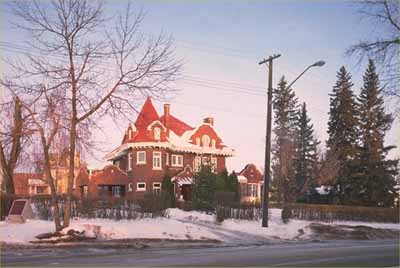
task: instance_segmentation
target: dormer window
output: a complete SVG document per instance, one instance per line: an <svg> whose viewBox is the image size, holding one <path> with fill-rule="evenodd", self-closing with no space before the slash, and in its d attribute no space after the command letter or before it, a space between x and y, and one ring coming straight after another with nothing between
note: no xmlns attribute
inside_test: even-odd
<svg viewBox="0 0 400 268"><path fill-rule="evenodd" d="M130 128L128 131L128 135L129 139L132 139L132 131Z"/></svg>
<svg viewBox="0 0 400 268"><path fill-rule="evenodd" d="M216 146L216 140L214 139L212 139L211 144L212 148L215 148Z"/></svg>
<svg viewBox="0 0 400 268"><path fill-rule="evenodd" d="M202 137L202 141L203 147L209 147L210 145L210 137L207 135L203 135Z"/></svg>
<svg viewBox="0 0 400 268"><path fill-rule="evenodd" d="M200 146L200 139L198 136L196 139L196 145Z"/></svg>
<svg viewBox="0 0 400 268"><path fill-rule="evenodd" d="M156 140L160 140L161 132L160 128L156 127L154 129L154 139Z"/></svg>

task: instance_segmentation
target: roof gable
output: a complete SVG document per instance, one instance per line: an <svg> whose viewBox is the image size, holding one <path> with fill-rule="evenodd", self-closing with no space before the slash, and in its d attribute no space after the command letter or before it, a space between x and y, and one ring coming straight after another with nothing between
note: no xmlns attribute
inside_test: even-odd
<svg viewBox="0 0 400 268"><path fill-rule="evenodd" d="M135 123L135 125L139 130L140 131L142 129L146 129L149 124L156 120L159 120L159 117L154 107L150 97L148 97L145 102L140 113L139 114Z"/></svg>
<svg viewBox="0 0 400 268"><path fill-rule="evenodd" d="M182 121L171 115L168 115L168 128L175 132L177 135L182 136L183 134L184 133L189 130L193 130L194 128ZM165 115L162 115L160 119L162 123L163 121L165 126L166 125L165 120Z"/></svg>

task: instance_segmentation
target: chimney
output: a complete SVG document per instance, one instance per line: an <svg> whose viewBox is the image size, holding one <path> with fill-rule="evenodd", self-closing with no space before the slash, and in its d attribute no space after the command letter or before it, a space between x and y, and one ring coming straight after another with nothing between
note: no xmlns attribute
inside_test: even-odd
<svg viewBox="0 0 400 268"><path fill-rule="evenodd" d="M214 118L212 117L206 117L208 118L204 118L203 121L203 122L212 125L210 126L214 126Z"/></svg>
<svg viewBox="0 0 400 268"><path fill-rule="evenodd" d="M170 117L169 119L170 115L170 104L166 103L164 105L164 124L167 129L167 135L169 135L169 123Z"/></svg>

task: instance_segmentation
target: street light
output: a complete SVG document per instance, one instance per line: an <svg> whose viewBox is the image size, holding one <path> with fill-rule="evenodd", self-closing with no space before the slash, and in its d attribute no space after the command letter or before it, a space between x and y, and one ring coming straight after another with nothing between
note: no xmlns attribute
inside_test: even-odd
<svg viewBox="0 0 400 268"><path fill-rule="evenodd" d="M269 193L270 172L270 168L271 138L271 130L272 96L272 63L274 59L280 57L280 55L274 55L260 62L259 65L267 63L269 64L268 92L267 103L267 118L266 139L265 156L264 179L264 189L263 208L262 227L268 227L268 215ZM291 83L289 85L287 88L288 89L304 74L312 67L322 67L325 63L324 61L320 60L309 66Z"/></svg>

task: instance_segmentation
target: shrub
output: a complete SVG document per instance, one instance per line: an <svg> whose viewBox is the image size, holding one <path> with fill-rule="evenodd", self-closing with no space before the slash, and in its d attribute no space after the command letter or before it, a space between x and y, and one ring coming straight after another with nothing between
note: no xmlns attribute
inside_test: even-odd
<svg viewBox="0 0 400 268"><path fill-rule="evenodd" d="M302 204L288 204L286 208L291 211L289 217L299 219L313 221L322 221L326 222L339 221L359 221L374 222L395 223L399 223L399 212L398 208L365 207L355 206L320 205Z"/></svg>

